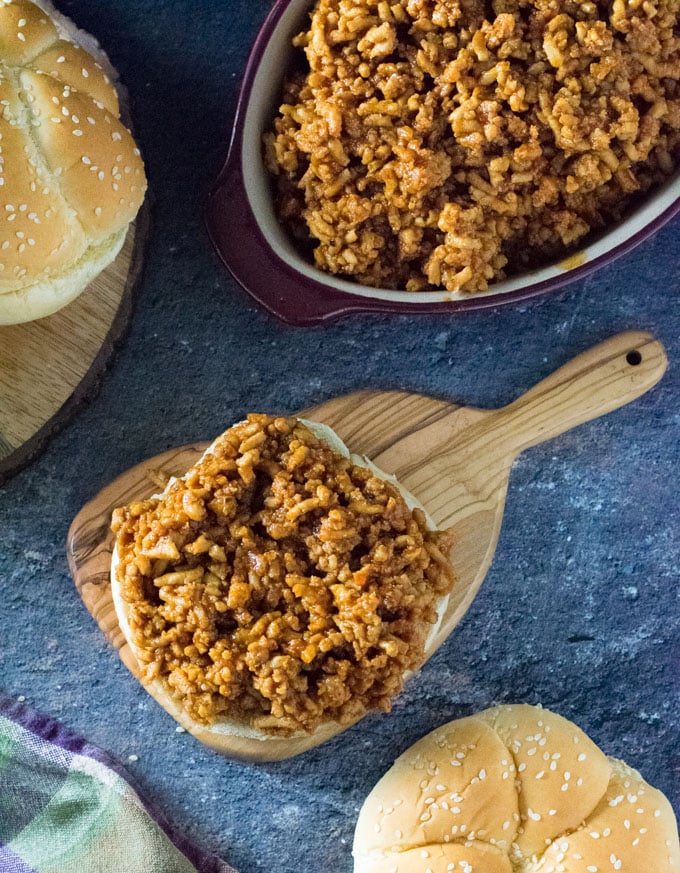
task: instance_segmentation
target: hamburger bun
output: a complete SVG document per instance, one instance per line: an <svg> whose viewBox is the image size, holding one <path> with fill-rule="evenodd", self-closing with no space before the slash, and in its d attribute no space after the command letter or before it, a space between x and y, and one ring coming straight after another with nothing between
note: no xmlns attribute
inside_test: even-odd
<svg viewBox="0 0 680 873"><path fill-rule="evenodd" d="M279 746L283 749L288 739L309 736L302 730L282 736L262 730L245 720L223 715L208 724L198 722L185 708L164 677L156 675L153 669L149 670L149 655L131 626L131 618L136 605L127 601L123 594L120 550L117 539L113 547L110 578L112 595L119 626L139 666L142 682L147 691L187 730L203 742L217 749L222 749L222 739L226 740L224 749L233 752L232 737L258 741L274 750ZM308 429L335 452L350 460L353 464L369 468L375 476L395 486L401 494L408 508L420 510L425 516L427 528L433 532L437 528L418 500L399 484L395 478L376 467L365 457L351 454L344 443L330 427L303 419L297 419ZM436 603L437 621L430 629L424 644L425 654L446 609L448 601L448 594L438 598ZM314 731L315 740L321 742L338 732L337 721L328 721L319 725ZM178 479L172 477L161 494L155 495L152 499L163 500ZM205 452L197 464L215 452L219 437ZM186 479L191 474L189 470L182 479ZM408 671L405 678L413 671Z"/></svg>
<svg viewBox="0 0 680 873"><path fill-rule="evenodd" d="M24 0L7 0L0 4L0 64L0 99L3 108L0 119L0 325L18 323L47 316L73 300L116 256L144 198L146 183L142 160L131 134L120 119L119 101L112 68L94 39L85 35L47 3Z"/></svg>
<svg viewBox="0 0 680 873"><path fill-rule="evenodd" d="M639 773L622 762L608 757L576 726L560 716L537 706L499 706L450 723L432 732L402 754L369 795L360 812L353 847L355 873L612 873L679 873L680 847L674 814L665 795L645 783Z"/></svg>

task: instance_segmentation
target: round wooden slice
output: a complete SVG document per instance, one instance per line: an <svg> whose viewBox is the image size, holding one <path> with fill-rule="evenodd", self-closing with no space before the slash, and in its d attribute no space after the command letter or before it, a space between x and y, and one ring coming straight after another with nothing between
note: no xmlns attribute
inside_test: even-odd
<svg viewBox="0 0 680 873"><path fill-rule="evenodd" d="M132 290L141 273L143 243L148 225L148 214L145 206L129 229L124 245L115 261L95 279L77 299L63 309L46 318L24 324L0 327L0 482L31 460L95 387L117 341L126 329L131 309Z"/></svg>

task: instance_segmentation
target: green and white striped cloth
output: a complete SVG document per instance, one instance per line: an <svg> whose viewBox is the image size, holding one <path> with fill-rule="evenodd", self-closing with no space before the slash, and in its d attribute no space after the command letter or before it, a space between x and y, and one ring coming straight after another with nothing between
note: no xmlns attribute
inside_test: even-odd
<svg viewBox="0 0 680 873"><path fill-rule="evenodd" d="M155 807L141 798L139 791L132 787L129 775L105 753L69 731L54 720L0 694L0 872L5 873L236 873L226 862L195 847L175 831Z"/></svg>

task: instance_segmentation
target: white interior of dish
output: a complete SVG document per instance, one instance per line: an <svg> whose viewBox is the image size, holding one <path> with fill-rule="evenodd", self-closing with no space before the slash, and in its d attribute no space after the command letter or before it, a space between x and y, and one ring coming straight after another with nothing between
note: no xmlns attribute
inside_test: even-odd
<svg viewBox="0 0 680 873"><path fill-rule="evenodd" d="M263 133L270 128L279 104L282 81L292 52L291 39L306 26L308 12L312 5L311 0L291 0L281 17L265 49L254 77L252 90L244 118L242 170L247 197L261 231L278 257L287 262L300 274L346 293L394 302L425 303L469 299L469 295L442 290L416 293L370 288L322 272L303 259L276 218L268 174L264 166L261 141ZM588 263L610 252L636 235L670 207L680 196L680 172L637 208L620 224L582 249L578 264ZM563 277L570 267L567 263L547 266L494 284L484 296L496 295L527 288L552 279Z"/></svg>

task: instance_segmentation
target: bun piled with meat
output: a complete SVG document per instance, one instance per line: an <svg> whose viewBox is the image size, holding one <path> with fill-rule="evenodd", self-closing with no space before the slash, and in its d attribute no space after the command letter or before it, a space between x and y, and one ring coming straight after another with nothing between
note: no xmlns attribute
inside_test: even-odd
<svg viewBox="0 0 680 873"><path fill-rule="evenodd" d="M408 674L421 665L453 584L447 534L436 531L422 508L391 477L351 453L329 428L297 419L253 414L221 435L185 475L168 483L162 494L115 510L112 527L116 537L111 576L112 592L120 626L138 662L144 685L187 729L219 749L223 737L237 736L264 741L336 731L372 709L386 710Z"/></svg>

